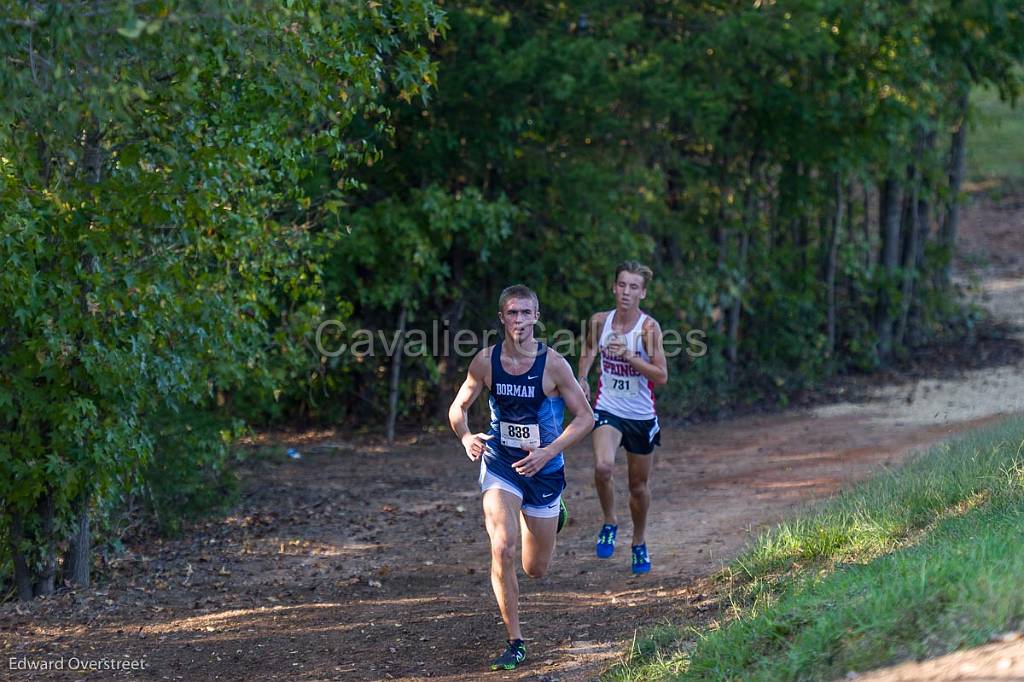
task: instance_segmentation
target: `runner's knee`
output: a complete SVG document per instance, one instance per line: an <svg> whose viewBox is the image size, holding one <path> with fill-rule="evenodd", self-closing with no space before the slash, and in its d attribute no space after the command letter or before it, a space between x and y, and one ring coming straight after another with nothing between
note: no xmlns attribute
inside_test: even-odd
<svg viewBox="0 0 1024 682"><path fill-rule="evenodd" d="M503 537L492 540L491 549L492 562L507 568L512 566L515 560L516 550L515 544L508 538Z"/></svg>
<svg viewBox="0 0 1024 682"><path fill-rule="evenodd" d="M523 569L527 576L534 579L543 577L546 573L549 565L549 560L540 560L535 558L528 561L524 558L523 565Z"/></svg>
<svg viewBox="0 0 1024 682"><path fill-rule="evenodd" d="M649 495L649 487L647 479L642 481L631 481L629 484L629 490L631 495L635 497L643 497Z"/></svg>
<svg viewBox="0 0 1024 682"><path fill-rule="evenodd" d="M599 481L604 482L612 480L614 468L612 464L608 463L597 463L595 466L595 478Z"/></svg>

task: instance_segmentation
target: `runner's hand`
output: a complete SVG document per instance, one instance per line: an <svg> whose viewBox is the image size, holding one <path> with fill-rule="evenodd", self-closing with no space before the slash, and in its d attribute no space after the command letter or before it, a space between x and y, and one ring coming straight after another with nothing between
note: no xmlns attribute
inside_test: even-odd
<svg viewBox="0 0 1024 682"><path fill-rule="evenodd" d="M603 349L606 354L613 357L623 357L626 351L626 346L624 342L616 339L617 340L611 340Z"/></svg>
<svg viewBox="0 0 1024 682"><path fill-rule="evenodd" d="M485 441L491 440L495 436L484 433L479 433L475 434L467 433L462 439L462 443L466 451L467 456L474 461L478 460L482 455L485 449Z"/></svg>
<svg viewBox="0 0 1024 682"><path fill-rule="evenodd" d="M591 393L588 381L584 378L580 378L578 381L586 399L589 403L591 399Z"/></svg>
<svg viewBox="0 0 1024 682"><path fill-rule="evenodd" d="M515 471L521 475L531 477L537 473L557 454L543 447L528 451L529 454L524 458L515 462L512 466Z"/></svg>

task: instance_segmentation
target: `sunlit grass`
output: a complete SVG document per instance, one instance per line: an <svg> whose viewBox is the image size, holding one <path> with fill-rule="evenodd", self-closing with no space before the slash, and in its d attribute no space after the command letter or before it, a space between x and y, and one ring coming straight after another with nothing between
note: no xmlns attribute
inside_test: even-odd
<svg viewBox="0 0 1024 682"><path fill-rule="evenodd" d="M1015 419L1001 425L980 430L930 450L899 469L879 476L765 533L720 576L719 613L710 627L661 627L646 636L623 663L605 675L607 680L776 679L832 679L905 659L937 656L959 647L980 644L1001 631L1020 628L1024 619L1024 545L1019 539L1024 515L1024 419Z"/></svg>

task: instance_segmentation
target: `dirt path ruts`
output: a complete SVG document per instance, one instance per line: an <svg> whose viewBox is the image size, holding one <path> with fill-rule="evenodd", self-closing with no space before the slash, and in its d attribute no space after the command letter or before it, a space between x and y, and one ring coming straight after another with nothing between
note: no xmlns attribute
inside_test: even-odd
<svg viewBox="0 0 1024 682"><path fill-rule="evenodd" d="M182 540L144 548L118 563L118 577L98 591L27 605L20 616L12 604L2 607L3 664L13 657L145 658L147 669L129 676L147 679L410 679L477 680L503 638L488 580L488 552L475 490L476 468L448 441L367 453L329 439L305 446L305 459L261 461L249 467L245 501L234 514ZM680 622L700 596L691 593L692 578L711 572L742 547L752 529L779 519L801 502L828 494L886 464L898 461L909 449L986 420L919 426L865 428L859 416L819 417L808 413L747 418L685 429L667 429L657 465L655 508L649 533L655 572L640 579L629 574L628 551L602 562L591 555L599 519L584 447L570 451L568 500L574 521L560 537L554 569L541 581L522 580L522 606L531 664L517 673L492 675L496 679L591 679L620 654L634 630L664 620ZM45 673L16 672L17 680L79 675L52 671ZM623 542L630 536L625 499L621 498Z"/></svg>

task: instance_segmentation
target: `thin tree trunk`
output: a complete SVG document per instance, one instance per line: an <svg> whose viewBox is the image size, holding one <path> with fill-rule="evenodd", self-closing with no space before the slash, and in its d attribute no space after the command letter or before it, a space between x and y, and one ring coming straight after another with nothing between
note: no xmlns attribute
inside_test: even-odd
<svg viewBox="0 0 1024 682"><path fill-rule="evenodd" d="M924 259L925 247L931 234L932 220L932 208L929 199L919 197L918 206L919 226L917 255L915 266L919 269L924 266ZM921 197L926 196L927 190L920 192Z"/></svg>
<svg viewBox="0 0 1024 682"><path fill-rule="evenodd" d="M83 489L75 500L75 510L77 517L75 528L71 536L68 548L65 552L62 571L64 581L82 588L88 588L90 584L90 559L91 555L90 538L90 523L88 511L89 503L89 496Z"/></svg>
<svg viewBox="0 0 1024 682"><path fill-rule="evenodd" d="M806 215L801 212L799 216L793 219L793 237L799 260L799 266L802 270L806 270L808 266L807 249L808 242L807 233L807 222Z"/></svg>
<svg viewBox="0 0 1024 682"><path fill-rule="evenodd" d="M777 178L774 186L770 189L768 194L769 200L769 227L767 231L767 250L770 255L773 252L776 245L782 241L781 230L780 205L782 201L781 192L781 178Z"/></svg>
<svg viewBox="0 0 1024 682"><path fill-rule="evenodd" d="M865 246L865 271L869 270L872 264L872 256L873 252L870 247L871 243L871 229L870 210L871 200L870 185L865 181L862 186L863 192L863 218L862 223L863 235Z"/></svg>
<svg viewBox="0 0 1024 682"><path fill-rule="evenodd" d="M931 235L931 206L930 201L933 191L929 175L915 168L915 184L913 188L911 252L905 260L905 267L912 276L909 286L905 287L904 304L905 308L901 322L901 330L899 342L904 345L916 345L915 330L918 326L915 322L920 306L921 290L925 284L925 247ZM917 157L923 159L922 163L926 164L933 155L936 137L935 128L924 128L919 132Z"/></svg>
<svg viewBox="0 0 1024 682"><path fill-rule="evenodd" d="M920 224L920 220L918 204L918 172L913 166L910 173L911 191L906 213L908 228L906 232L905 246L902 261L901 305L899 318L897 322L895 340L896 344L902 346L906 335L908 320L913 293L913 285L915 280Z"/></svg>
<svg viewBox="0 0 1024 682"><path fill-rule="evenodd" d="M465 306L465 298L460 298L449 312L442 318L442 334L449 331L447 345L441 360L440 373L440 385L437 396L436 406L437 414L442 415L446 414L452 390L456 381L459 367L459 358L456 353L452 342L461 325L461 320ZM446 343L442 335L441 340L442 344ZM456 276L457 282L462 276Z"/></svg>
<svg viewBox="0 0 1024 682"><path fill-rule="evenodd" d="M82 588L88 588L90 581L91 547L88 493L83 489L74 503L74 512L76 516L66 552L63 558L62 576L65 581ZM88 182L95 184L101 182L103 157L101 146L102 135L97 127L93 129L87 137L84 161ZM98 266L97 259L94 255L83 253L81 259L83 270L88 273L94 273ZM79 304L83 315L89 316L87 296L92 288L87 282L83 282ZM87 393L87 387L83 386L79 388ZM80 337L79 344L84 343Z"/></svg>
<svg viewBox="0 0 1024 682"><path fill-rule="evenodd" d="M738 295L729 308L727 357L732 367L735 367L738 361L738 334L741 312L741 299ZM749 243L749 233L745 230L740 237L739 267L741 276L745 278L745 266ZM738 287L742 292L743 283L741 282Z"/></svg>
<svg viewBox="0 0 1024 682"><path fill-rule="evenodd" d="M843 191L845 199L845 232L852 237L854 228L854 214L855 210L853 197L854 191L854 185L853 181L848 179Z"/></svg>
<svg viewBox="0 0 1024 682"><path fill-rule="evenodd" d="M965 164L968 99L968 94L966 90L958 98L957 109L959 119L956 131L952 134L949 171L949 200L940 235L940 243L947 251L947 260L942 271L942 285L947 288L951 282L952 263L960 216L960 193L962 185Z"/></svg>
<svg viewBox="0 0 1024 682"><path fill-rule="evenodd" d="M396 342L391 361L391 367L389 393L389 406L386 430L387 443L392 444L394 440L397 416L401 369L403 354L400 344ZM404 338L406 328L407 306L403 303L399 316L397 340Z"/></svg>
<svg viewBox="0 0 1024 682"><path fill-rule="evenodd" d="M893 302L890 295L890 287L899 264L900 246L900 224L902 201L902 187L895 178L889 177L885 181L881 197L880 216L880 230L882 239L880 263L883 269L883 279L880 291L876 322L879 358L883 361L887 361L892 351L893 317L891 307Z"/></svg>
<svg viewBox="0 0 1024 682"><path fill-rule="evenodd" d="M807 247L809 243L807 214L803 209L800 201L795 202L797 210L798 216L796 224L796 241L800 262L800 267L802 271L806 271L808 267L808 251ZM798 192L806 192L806 185L804 181L805 174L810 172L805 167L803 161L797 161L796 168L798 187Z"/></svg>
<svg viewBox="0 0 1024 682"><path fill-rule="evenodd" d="M727 239L725 229L719 226L715 232L715 241L718 248L717 259L718 272L721 273L723 267L726 262ZM727 311L722 308L721 303L721 297L718 299L719 315L714 323L717 334L723 334L725 330L725 319ZM724 220L724 216L719 212L719 221Z"/></svg>
<svg viewBox="0 0 1024 682"><path fill-rule="evenodd" d="M18 599L24 601L30 601L33 597L33 578L21 546L24 536L21 513L13 512L9 515L10 523L10 541L16 588Z"/></svg>
<svg viewBox="0 0 1024 682"><path fill-rule="evenodd" d="M41 521L41 534L39 540L39 544L43 551L43 565L34 588L34 596L52 595L54 591L57 564L54 531L54 521L55 511L52 491L47 490L38 502L37 514Z"/></svg>
<svg viewBox="0 0 1024 682"><path fill-rule="evenodd" d="M840 175L836 173L834 183L835 209L829 241L825 271L825 278L827 297L827 342L826 351L829 358L834 355L836 339L836 307L835 300L838 247L840 234L844 220L844 211L847 204L844 200Z"/></svg>

